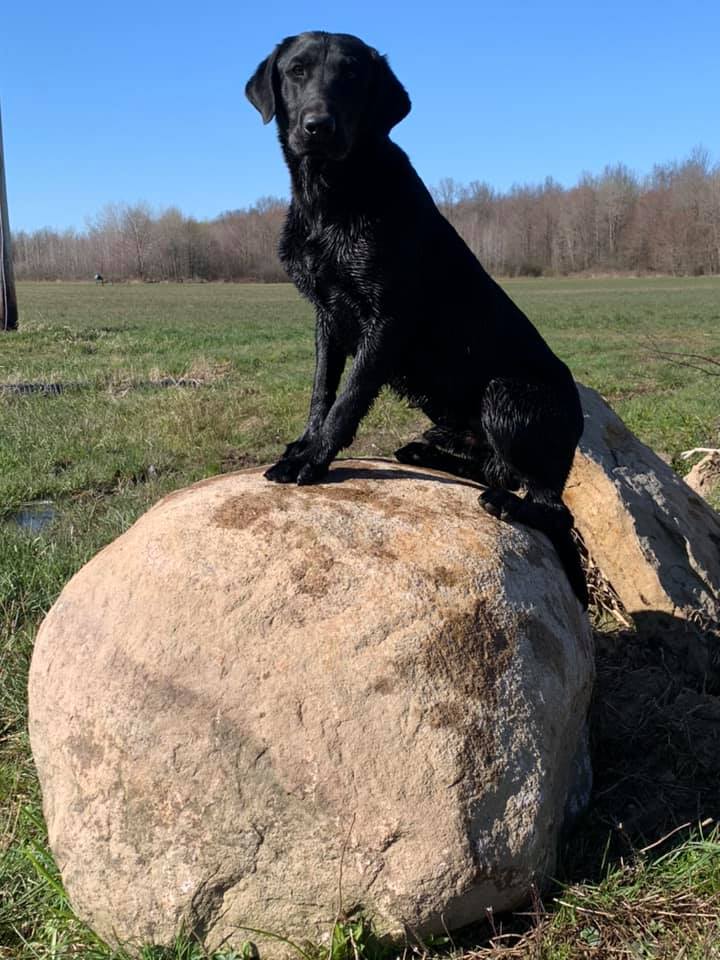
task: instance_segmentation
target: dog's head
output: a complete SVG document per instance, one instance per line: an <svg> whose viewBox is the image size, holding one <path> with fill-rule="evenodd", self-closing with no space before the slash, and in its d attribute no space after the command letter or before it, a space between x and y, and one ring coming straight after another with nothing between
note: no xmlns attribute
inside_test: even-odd
<svg viewBox="0 0 720 960"><path fill-rule="evenodd" d="M275 115L282 141L295 157L314 156L335 160L343 160L363 137L384 136L410 112L411 103L407 93L382 55L352 35L311 32L284 39L261 64L246 85L246 95L267 124Z"/></svg>

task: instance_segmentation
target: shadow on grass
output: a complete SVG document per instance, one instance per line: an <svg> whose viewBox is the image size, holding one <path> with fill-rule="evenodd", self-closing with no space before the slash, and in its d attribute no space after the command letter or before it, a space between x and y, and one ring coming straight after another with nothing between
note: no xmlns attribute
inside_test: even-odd
<svg viewBox="0 0 720 960"><path fill-rule="evenodd" d="M596 635L597 676L590 719L595 788L588 814L562 852L562 878L565 882L598 881L610 863L626 858L672 832L667 841L652 848L659 855L686 838L688 832L704 821L720 819L720 632L712 628L701 629L686 620L658 612L634 614L635 631Z"/></svg>

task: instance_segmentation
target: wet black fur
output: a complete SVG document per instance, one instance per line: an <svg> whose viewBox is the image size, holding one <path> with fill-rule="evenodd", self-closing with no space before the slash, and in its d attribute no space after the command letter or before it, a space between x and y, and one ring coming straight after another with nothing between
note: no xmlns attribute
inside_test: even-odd
<svg viewBox="0 0 720 960"><path fill-rule="evenodd" d="M410 112L410 99L382 56L356 38L347 35L311 33L285 39L258 68L245 90L267 123L275 115L281 147L292 178L292 198L280 245L280 257L291 279L316 308L316 371L307 428L265 475L274 482L307 484L320 480L339 451L348 445L384 384L425 411L435 426L395 453L401 462L438 468L488 485L479 500L486 510L503 519L519 521L547 534L554 544L580 602L587 605L585 578L570 534L574 518L560 499L584 424L578 392L568 368L554 354L528 319L486 272L437 207L403 151L388 138L389 130ZM343 391L336 395L348 356L355 357ZM526 489L523 499L510 491Z"/></svg>

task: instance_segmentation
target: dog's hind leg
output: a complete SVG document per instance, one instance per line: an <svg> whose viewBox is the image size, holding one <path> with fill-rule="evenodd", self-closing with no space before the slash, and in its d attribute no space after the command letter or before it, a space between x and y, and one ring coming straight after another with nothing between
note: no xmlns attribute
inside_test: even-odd
<svg viewBox="0 0 720 960"><path fill-rule="evenodd" d="M582 431L582 414L574 383L555 385L532 385L498 380L490 383L481 420L494 450L486 468L489 479L497 478L480 497L480 504L488 512L500 519L519 522L545 533L554 545L574 592L584 607L588 604L587 586L578 551L572 536L574 522L572 514L562 500L562 492L570 470L576 446ZM503 479L503 473L518 477L527 491L523 499L512 493Z"/></svg>
<svg viewBox="0 0 720 960"><path fill-rule="evenodd" d="M434 426L422 435L422 440L413 441L395 451L395 455L399 462L438 470L486 485L488 481L486 471L486 464L493 451L484 438L469 431L463 431L446 427Z"/></svg>

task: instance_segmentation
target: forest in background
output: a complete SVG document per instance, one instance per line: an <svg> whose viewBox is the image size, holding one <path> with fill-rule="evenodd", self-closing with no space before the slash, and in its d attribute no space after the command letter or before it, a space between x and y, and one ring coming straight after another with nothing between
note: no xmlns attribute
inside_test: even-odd
<svg viewBox="0 0 720 960"><path fill-rule="evenodd" d="M697 148L684 160L656 166L649 175L640 177L622 164L606 167L600 175L584 174L573 187L564 187L550 178L540 185L519 185L503 193L480 181L462 185L447 177L431 191L437 204L490 273L507 277L557 275L593 272L627 272L690 275L720 274L720 167L704 148ZM288 202L269 196L248 208L228 211L209 221L186 216L177 207L155 212L147 203L107 205L82 231L44 229L13 233L14 264L18 280L89 280L98 272L107 280L176 281L273 281L286 279L275 250Z"/></svg>

